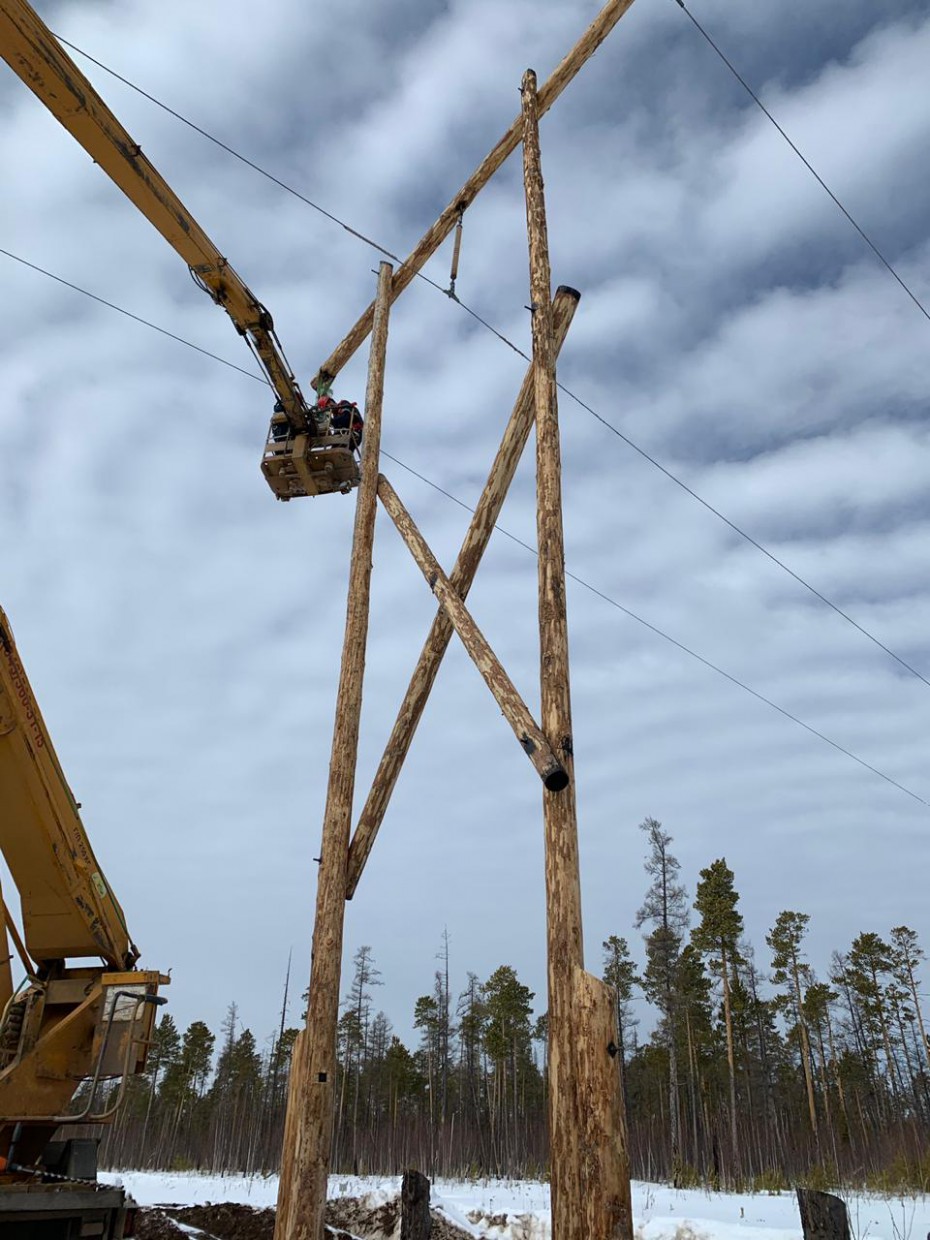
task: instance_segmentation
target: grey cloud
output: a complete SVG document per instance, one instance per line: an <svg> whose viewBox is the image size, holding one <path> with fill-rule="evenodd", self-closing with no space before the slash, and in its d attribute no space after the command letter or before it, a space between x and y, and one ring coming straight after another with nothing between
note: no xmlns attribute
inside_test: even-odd
<svg viewBox="0 0 930 1240"><path fill-rule="evenodd" d="M270 1029L291 944L298 981L306 972L352 518L351 499L275 506L256 470L269 396L255 383L2 260L6 286L0 422L0 593L98 850L150 963L175 967L174 1014L217 1023L232 997L258 1035ZM677 7L638 2L542 126L555 280L579 284L584 294L559 377L920 667L928 667L923 429L926 323L868 256L685 23ZM609 932L627 933L643 887L636 822L651 812L673 832L688 880L719 854L734 865L756 946L782 906L811 912L816 965L861 929L905 922L930 933L915 877L927 862L926 810L573 583L569 595L588 959ZM424 10L402 0L378 6L272 5L257 29L244 5L43 5L63 33L393 248L410 246L516 114L518 77L529 62L545 75L594 12L593 4L499 6L465 0ZM926 797L927 692L573 404L562 399L569 568ZM457 982L511 960L544 1003L542 852L538 782L468 659L453 646L348 920L347 950L372 942L388 986L379 997L405 1034L414 997L427 986L442 925L450 926ZM910 167L930 121L914 88L929 28L918 5L694 7L922 292L927 241L924 191ZM4 245L246 367L249 354L167 248L18 83L1 74ZM96 71L93 80L274 315L289 355L304 383L372 294L376 254ZM384 448L467 502L474 502L526 364L420 281L393 311ZM357 808L364 796L435 603L385 518L379 520ZM468 213L459 292L525 350L529 346L522 192L516 156ZM536 702L535 558L497 533L471 599L476 617L529 700ZM384 467L445 563L455 555L468 514L388 460ZM501 524L534 543L531 459L520 471ZM364 392L364 350L339 380L339 395ZM429 267L438 284L448 279L449 246ZM318 85L321 48L334 66Z"/></svg>

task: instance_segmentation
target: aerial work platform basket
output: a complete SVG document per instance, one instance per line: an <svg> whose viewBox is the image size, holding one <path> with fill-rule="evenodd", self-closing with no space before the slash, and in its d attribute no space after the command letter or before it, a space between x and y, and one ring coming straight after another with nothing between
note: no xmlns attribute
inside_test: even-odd
<svg viewBox="0 0 930 1240"><path fill-rule="evenodd" d="M360 476L358 462L353 446L357 438L349 429L330 430L320 434L298 433L279 439L270 431L261 463L262 471L277 499L287 501L293 498L321 495L336 492L348 493L358 485Z"/></svg>

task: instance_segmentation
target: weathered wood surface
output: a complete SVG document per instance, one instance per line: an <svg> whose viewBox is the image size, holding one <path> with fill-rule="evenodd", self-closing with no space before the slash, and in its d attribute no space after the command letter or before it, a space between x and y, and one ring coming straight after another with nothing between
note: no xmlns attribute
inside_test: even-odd
<svg viewBox="0 0 930 1240"><path fill-rule="evenodd" d="M430 1180L419 1171L410 1169L404 1172L401 1190L401 1223L400 1240L430 1240L431 1230L430 1197Z"/></svg>
<svg viewBox="0 0 930 1240"><path fill-rule="evenodd" d="M291 1058L284 1129L275 1225L275 1240L286 1240L290 1234L289 1229L294 1169L299 1156L299 1140L303 1127L301 1112L306 1091L306 1075L307 1037L306 1028L301 1028L295 1038Z"/></svg>
<svg viewBox="0 0 930 1240"><path fill-rule="evenodd" d="M567 776L563 765L557 758L519 693L433 554L420 531L387 479L382 474L378 484L378 495L420 569L519 741L547 788L551 788L554 795L561 795L567 784Z"/></svg>
<svg viewBox="0 0 930 1240"><path fill-rule="evenodd" d="M523 118L518 116L509 129L462 187L394 275L391 292L391 302L408 286L428 260L443 243L457 224L461 211L468 207L480 191L520 143L522 136ZM539 92L538 113L542 114L549 109L569 83L598 48L632 4L634 0L609 0L576 44L561 62ZM335 377L371 332L374 308L372 303L321 367L313 383L316 388L322 375Z"/></svg>
<svg viewBox="0 0 930 1240"><path fill-rule="evenodd" d="M845 1203L838 1196L800 1187L796 1189L804 1240L850 1240L850 1227Z"/></svg>
<svg viewBox="0 0 930 1240"><path fill-rule="evenodd" d="M632 1240L633 1228L627 1133L621 1090L618 1086L616 1063L619 1047L615 994L603 981L577 967L573 973L574 998L573 1005L574 1032L572 1073L578 1097L582 1124L578 1137L582 1182L587 1192L585 1234L593 1240Z"/></svg>
<svg viewBox="0 0 930 1240"><path fill-rule="evenodd" d="M307 1020L300 1057L292 1069L275 1234L276 1240L320 1240L323 1234L323 1218L331 1151L346 877L369 616L370 586L377 498L384 372L387 342L391 265L380 264L377 306L371 349L365 407L366 423L350 565L347 611L322 838Z"/></svg>
<svg viewBox="0 0 930 1240"><path fill-rule="evenodd" d="M446 612L440 607L421 652L361 814L350 847L346 898L352 899L376 837L401 770L454 631ZM535 414L533 369L529 366L486 483L448 581L463 600L467 598L527 442ZM558 354L567 334L581 295L571 288L559 287L553 302L553 348Z"/></svg>
<svg viewBox="0 0 930 1240"><path fill-rule="evenodd" d="M539 115L535 73L528 69L522 83L524 175L529 253L537 449L537 514L541 700L541 726L570 777L569 787L559 796L543 791L544 813L549 1019L549 1122L553 1240L632 1240L632 1220L626 1204L629 1200L629 1167L623 1143L619 1079L615 1071L606 1076L591 1068L593 1050L585 1052L587 1034L575 1009L578 973L583 973L582 919L574 775L558 414L552 338L551 280L538 124ZM588 1075L597 1081L597 1091L613 1089L617 1096L610 1106L598 1108L599 1150L586 1153L582 1138L588 1129L592 1087L588 1086ZM606 1132L608 1123L616 1127L612 1136Z"/></svg>

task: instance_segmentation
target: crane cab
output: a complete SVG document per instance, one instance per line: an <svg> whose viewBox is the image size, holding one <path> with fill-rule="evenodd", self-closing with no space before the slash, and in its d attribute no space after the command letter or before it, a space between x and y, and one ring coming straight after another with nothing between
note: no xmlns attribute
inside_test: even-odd
<svg viewBox="0 0 930 1240"><path fill-rule="evenodd" d="M360 423L339 428L329 426L324 430L313 428L312 432L294 433L286 420L276 414L271 423L261 465L262 471L277 499L285 501L298 497L322 495L334 492L348 493L358 485L360 478L357 451L360 440Z"/></svg>

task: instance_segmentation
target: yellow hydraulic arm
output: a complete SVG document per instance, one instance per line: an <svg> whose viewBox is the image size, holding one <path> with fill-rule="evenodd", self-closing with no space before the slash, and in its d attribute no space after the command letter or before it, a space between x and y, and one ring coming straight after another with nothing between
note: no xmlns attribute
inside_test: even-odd
<svg viewBox="0 0 930 1240"><path fill-rule="evenodd" d="M20 895L23 931L21 935L0 892L0 1232L6 1187L31 1171L56 1129L63 1123L104 1122L113 1117L131 1076L144 1070L161 985L169 980L157 972L135 970L139 953L131 940L121 907L103 875L80 819L79 808L65 779L15 645L8 619L0 608L0 849ZM27 978L14 994L8 944L11 940ZM80 1082L91 1078L88 1102L78 1111L68 1109ZM116 1102L102 1103L100 1082L120 1078Z"/></svg>
<svg viewBox="0 0 930 1240"><path fill-rule="evenodd" d="M181 256L197 280L217 304L226 309L238 332L250 340L272 385L292 431L297 435L309 429L309 408L275 338L272 317L237 274L133 140L26 0L0 0L0 55Z"/></svg>
<svg viewBox="0 0 930 1240"><path fill-rule="evenodd" d="M21 897L24 944L29 956L41 972L69 958L100 957L112 971L131 969L139 954L130 940L122 909L102 874L81 821L78 806L65 779L17 651L7 617L0 608L0 848Z"/></svg>

